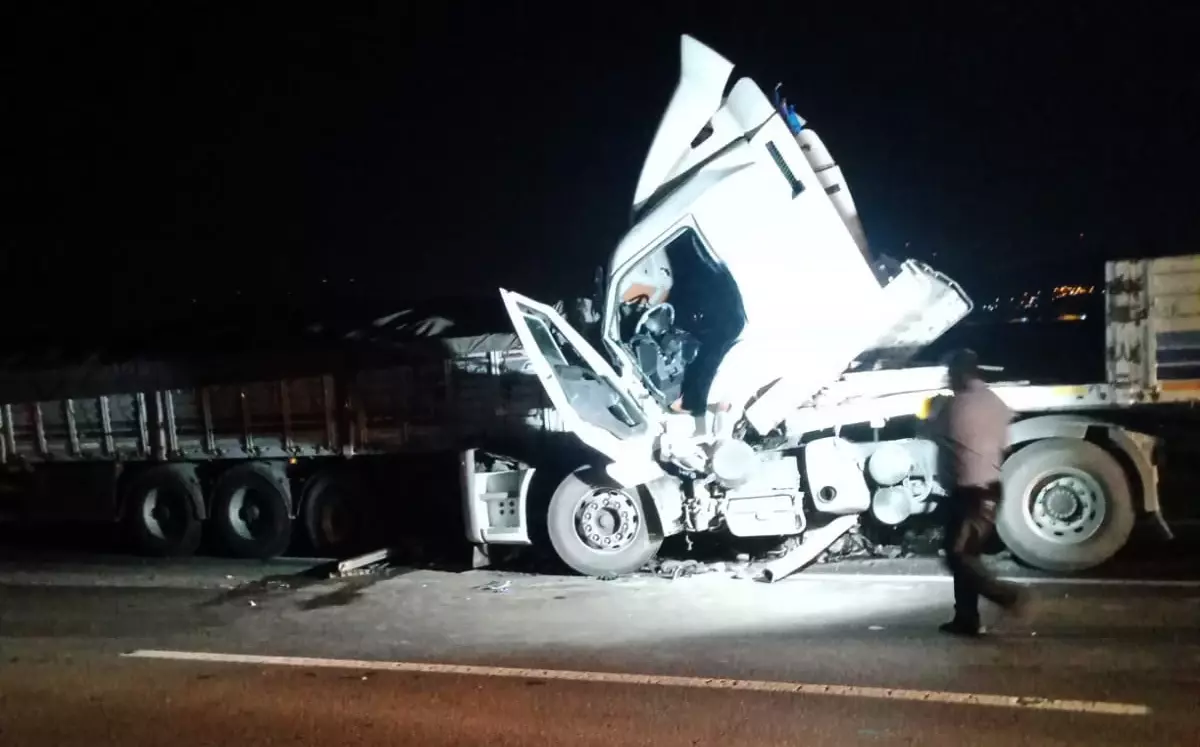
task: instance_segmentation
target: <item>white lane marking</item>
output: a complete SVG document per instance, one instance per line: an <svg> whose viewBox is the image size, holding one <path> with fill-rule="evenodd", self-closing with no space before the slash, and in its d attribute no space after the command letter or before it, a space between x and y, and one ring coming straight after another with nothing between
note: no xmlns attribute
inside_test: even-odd
<svg viewBox="0 0 1200 747"><path fill-rule="evenodd" d="M360 670L581 682L744 691L874 699L1125 716L1143 716L1152 713L1147 705L1097 701L1048 699L1039 697L1013 696L844 685L826 685L771 681L655 675L406 662L396 662L159 650L137 650L121 656L132 658L198 662Z"/></svg>
<svg viewBox="0 0 1200 747"><path fill-rule="evenodd" d="M1035 585L1052 585L1075 586L1167 588L1200 588L1200 580L1083 578L1069 577L1044 577L1000 576L1002 581ZM787 581L809 581L834 579L873 582L952 583L953 578L947 574L874 574L836 571L832 572L797 573Z"/></svg>

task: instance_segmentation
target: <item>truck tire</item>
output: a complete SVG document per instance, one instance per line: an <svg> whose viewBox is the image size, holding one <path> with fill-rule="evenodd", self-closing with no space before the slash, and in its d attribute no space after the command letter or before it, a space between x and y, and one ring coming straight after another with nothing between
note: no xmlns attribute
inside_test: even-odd
<svg viewBox="0 0 1200 747"><path fill-rule="evenodd" d="M374 534L376 517L367 493L358 480L335 472L322 472L309 479L305 486L301 504L300 515L305 535L311 550L322 557L344 557L355 552L366 550Z"/></svg>
<svg viewBox="0 0 1200 747"><path fill-rule="evenodd" d="M285 552L291 540L292 522L289 513L289 500L283 484L265 465L251 463L230 468L220 476L214 488L211 519L212 527L221 546L233 557L244 558L271 559Z"/></svg>
<svg viewBox="0 0 1200 747"><path fill-rule="evenodd" d="M163 465L150 468L133 477L125 491L124 506L124 519L138 549L146 554L162 557L185 557L194 554L200 544L202 536L202 522L196 508L203 505L202 492L193 472L178 465Z"/></svg>
<svg viewBox="0 0 1200 747"><path fill-rule="evenodd" d="M1093 443L1069 438L1050 438L1033 443L1010 456L1003 466L1004 497L998 512L997 527L1000 537L1018 560L1037 569L1056 572L1077 572L1097 566L1109 560L1124 546L1132 530L1136 517L1128 476L1114 456Z"/></svg>
<svg viewBox="0 0 1200 747"><path fill-rule="evenodd" d="M638 570L654 557L662 543L662 539L651 536L645 509L638 491L618 487L602 472L588 467L568 475L558 486L549 503L547 515L547 529L551 543L558 556L569 568L583 575L606 576L627 574Z"/></svg>

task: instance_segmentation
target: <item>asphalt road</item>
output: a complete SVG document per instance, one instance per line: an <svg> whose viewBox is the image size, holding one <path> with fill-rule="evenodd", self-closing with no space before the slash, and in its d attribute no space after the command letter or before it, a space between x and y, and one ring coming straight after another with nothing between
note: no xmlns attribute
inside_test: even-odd
<svg viewBox="0 0 1200 747"><path fill-rule="evenodd" d="M304 574L304 565L221 563L0 565L0 744L27 745L387 744L392 745L676 744L1195 745L1200 741L1200 585L1180 578L1167 586L1111 579L1084 585L1038 580L1039 609L1028 623L1003 623L988 641L946 640L934 631L950 605L950 586L917 563L888 563L802 575L771 586L714 573L675 581L638 577L614 582L507 574L411 571L326 581Z"/></svg>

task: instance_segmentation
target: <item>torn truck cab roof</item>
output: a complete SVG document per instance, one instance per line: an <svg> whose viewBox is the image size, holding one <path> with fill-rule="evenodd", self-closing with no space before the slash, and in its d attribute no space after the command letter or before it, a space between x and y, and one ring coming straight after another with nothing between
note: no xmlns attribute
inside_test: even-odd
<svg viewBox="0 0 1200 747"><path fill-rule="evenodd" d="M682 35L680 49L681 69L675 92L662 117L644 162L634 195L633 204L635 213L656 193L673 178L684 172L695 159L694 152L701 144L693 144L705 126L721 106L725 86L733 69L733 64L689 35ZM723 137L709 137L722 145L730 140L727 132Z"/></svg>

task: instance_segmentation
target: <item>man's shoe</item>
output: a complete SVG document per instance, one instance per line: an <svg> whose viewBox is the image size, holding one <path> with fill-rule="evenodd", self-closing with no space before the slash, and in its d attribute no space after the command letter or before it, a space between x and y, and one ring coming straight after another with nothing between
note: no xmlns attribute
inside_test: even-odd
<svg viewBox="0 0 1200 747"><path fill-rule="evenodd" d="M939 626L939 631L943 633L960 637L973 638L978 638L986 634L986 629L981 624L975 623L974 624L957 620L953 620Z"/></svg>

